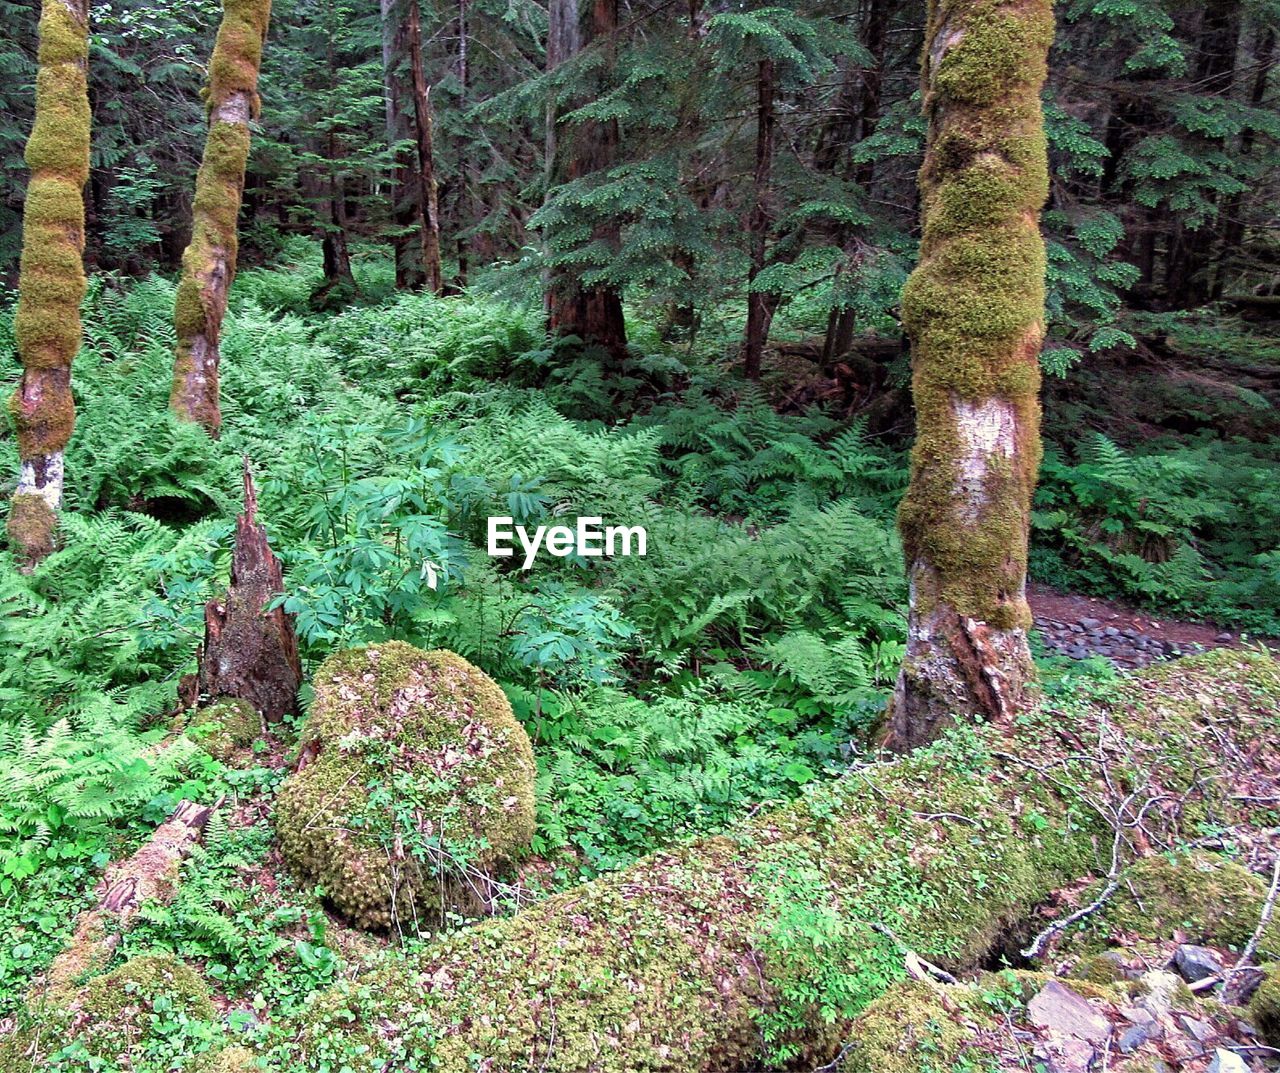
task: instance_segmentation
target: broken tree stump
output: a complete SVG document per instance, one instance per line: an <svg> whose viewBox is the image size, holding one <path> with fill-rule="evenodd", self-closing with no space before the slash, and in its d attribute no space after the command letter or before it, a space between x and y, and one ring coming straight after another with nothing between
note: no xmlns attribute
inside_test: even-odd
<svg viewBox="0 0 1280 1073"><path fill-rule="evenodd" d="M211 600L205 607L205 636L199 657L198 692L204 705L224 696L247 701L271 723L298 711L297 692L303 678L292 616L278 606L267 611L267 605L284 591L281 565L269 547L265 529L256 519L256 494L247 456L244 461L244 512L238 516L229 589L222 599Z"/></svg>

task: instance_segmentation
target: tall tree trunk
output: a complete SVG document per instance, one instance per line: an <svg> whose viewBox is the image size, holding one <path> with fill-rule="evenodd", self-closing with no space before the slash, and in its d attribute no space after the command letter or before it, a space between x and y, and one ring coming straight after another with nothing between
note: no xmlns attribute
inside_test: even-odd
<svg viewBox="0 0 1280 1073"><path fill-rule="evenodd" d="M196 182L191 240L185 252L175 306L177 344L170 404L177 417L203 425L215 437L220 429L219 383L220 333L235 272L238 244L237 224L250 145L250 121L257 116L260 104L256 86L270 14L270 0L224 0L224 13L209 65L209 130Z"/></svg>
<svg viewBox="0 0 1280 1073"><path fill-rule="evenodd" d="M552 273L547 293L548 325L553 334L578 336L586 342L601 346L615 363L620 363L626 357L626 337L620 290L615 285L603 284L584 286L569 272L559 270ZM583 122L573 134L571 154L563 173L568 181L608 169L616 162L620 134L617 119ZM609 59L606 68L610 73L613 67L614 39L618 25L618 0L593 0L588 42L603 42ZM603 223L595 228L593 237L615 249L620 240L617 224ZM562 174L557 166L556 176ZM551 160L558 162L557 154Z"/></svg>
<svg viewBox="0 0 1280 1073"><path fill-rule="evenodd" d="M347 221L342 180L335 172L330 178L329 221L322 238L322 260L324 283L311 302L315 308L341 308L359 293L353 271L347 238Z"/></svg>
<svg viewBox="0 0 1280 1073"><path fill-rule="evenodd" d="M10 406L15 421L21 469L6 523L9 541L23 568L30 568L53 549L64 478L64 451L74 427L75 411L70 382L72 362L81 342L80 304L86 289L83 261L85 221L83 189L88 178L91 122L87 86L88 0L43 0L39 29L38 73L34 124L24 155L31 172L24 208L18 303L14 327L23 374Z"/></svg>
<svg viewBox="0 0 1280 1073"><path fill-rule="evenodd" d="M1029 703L1034 674L1026 637L1031 619L1025 588L1030 505L1041 452L1038 357L1044 331L1045 249L1037 221L1048 190L1046 145L1040 99L1054 29L1050 0L958 0L947 5L931 0L923 61L924 110L929 123L924 164L920 173L923 225L920 262L903 291L903 320L912 344L917 435L909 485L898 516L910 582L909 642L888 714L887 740L894 748L907 749L934 738L953 718L1007 720Z"/></svg>
<svg viewBox="0 0 1280 1073"><path fill-rule="evenodd" d="M428 289L439 295L443 285L438 208L438 189L435 171L432 122L429 97L430 87L426 80L421 41L420 13L418 0L406 0L406 35L412 79L419 171L418 178L421 208L424 225L422 231L422 260Z"/></svg>
<svg viewBox="0 0 1280 1073"><path fill-rule="evenodd" d="M1216 216L1193 228L1175 214L1170 220L1169 243L1165 264L1165 290L1170 308L1186 308L1202 304L1209 298L1212 283L1210 265L1220 221ZM1201 14L1197 62L1193 72L1196 91L1224 98L1229 96L1234 80L1235 64L1241 21L1240 0L1208 0ZM1222 151L1222 139L1205 139L1214 150Z"/></svg>
<svg viewBox="0 0 1280 1073"><path fill-rule="evenodd" d="M1245 213L1244 200L1240 194L1233 194L1225 200L1221 209L1221 248L1215 264L1208 298L1215 300L1222 296L1231 259L1240 248L1245 236ZM1254 54L1256 69L1250 88L1248 100L1252 107L1259 107L1263 102L1274 61L1277 33L1275 27L1263 25L1259 30ZM1250 126L1241 133L1238 158L1243 160L1251 156L1256 139L1255 130Z"/></svg>
<svg viewBox="0 0 1280 1073"><path fill-rule="evenodd" d="M386 133L389 145L400 147L394 151L392 210L393 233L392 243L395 260L396 285L397 289L413 289L421 286L426 278L421 255L422 210L417 181L417 170L413 165L414 149L405 143L412 141L411 125L404 103L409 94L403 93L403 75L408 63L404 16L398 0L380 0Z"/></svg>
<svg viewBox="0 0 1280 1073"><path fill-rule="evenodd" d="M861 42L871 56L871 63L861 71L861 82L854 111L854 102L847 100L842 92L841 113L849 108L849 118L837 117L849 131L854 144L867 138L875 131L880 116L887 49L889 10L887 0L869 0L863 19ZM832 309L824 339L822 363L825 369L852 347L856 316L851 308ZM871 160L858 161L853 170L853 180L870 197L875 174L875 162ZM830 145L839 143L839 137L833 137L825 148L827 156L816 156L815 164L820 167L824 165L830 170L836 166L835 150ZM847 247L848 233L842 227L840 238L841 245Z"/></svg>
<svg viewBox="0 0 1280 1073"><path fill-rule="evenodd" d="M765 292L750 290L751 285L765 266L771 215L770 211L772 162L774 153L776 73L776 64L771 58L759 61L757 73L757 129L752 207L748 221L750 264L748 276L748 314L743 353L743 372L748 379L759 379L763 352L777 298Z"/></svg>

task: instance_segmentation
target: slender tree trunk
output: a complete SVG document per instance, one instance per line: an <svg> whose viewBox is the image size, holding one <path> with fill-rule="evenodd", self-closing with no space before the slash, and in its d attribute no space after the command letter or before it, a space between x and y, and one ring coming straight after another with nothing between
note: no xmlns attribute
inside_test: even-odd
<svg viewBox="0 0 1280 1073"><path fill-rule="evenodd" d="M1045 248L1037 220L1048 190L1047 155L1040 99L1054 29L1050 0L1020 0L992 8L986 0L931 1L923 61L924 106L929 128L920 182L923 222L920 262L903 291L903 320L911 340L917 431L909 485L898 516L910 582L909 642L889 712L886 740L895 748L908 749L936 737L953 719L1008 720L1030 702L1035 677L1026 639L1031 616L1024 592L1030 507L1040 454L1039 353L1044 331Z"/></svg>
<svg viewBox="0 0 1280 1073"><path fill-rule="evenodd" d="M343 188L341 179L336 173L330 177L329 222L322 239L322 260L325 283L322 289L326 299L320 304L336 308L346 304L350 299L358 294L358 287L353 272L347 237L347 220Z"/></svg>
<svg viewBox="0 0 1280 1073"><path fill-rule="evenodd" d="M552 274L547 296L548 324L553 334L578 336L586 342L602 347L613 362L620 363L626 356L625 326L620 291L616 286L606 284L584 287L568 272L561 270ZM617 120L582 123L572 137L572 155L563 174L569 181L610 168L616 161L620 135ZM618 0L593 0L589 42L604 41L610 72L613 66L614 38L618 25ZM614 249L620 240L617 224L603 223L596 227L593 237Z"/></svg>
<svg viewBox="0 0 1280 1073"><path fill-rule="evenodd" d="M1211 261L1220 222L1216 217L1202 221L1198 227L1191 227L1174 213L1169 220L1169 246L1165 262L1165 289L1168 305L1173 308L1186 308L1202 304L1209 299L1211 288ZM1198 58L1194 71L1194 83L1198 92L1228 98L1234 81L1236 56L1241 20L1240 0L1209 0L1204 7L1198 40ZM1213 150L1222 151L1222 139L1205 139Z"/></svg>
<svg viewBox="0 0 1280 1073"><path fill-rule="evenodd" d="M1245 237L1245 202L1240 194L1233 194L1225 200L1221 210L1221 248L1215 263L1209 298L1214 301L1222 296L1231 259L1239 250ZM1259 28L1255 54L1256 70L1250 88L1248 100L1251 107L1259 107L1265 98L1268 81L1273 65L1277 38L1276 29L1270 25ZM1241 133L1238 157L1243 160L1251 155L1256 138L1254 129L1250 126Z"/></svg>
<svg viewBox="0 0 1280 1073"><path fill-rule="evenodd" d="M270 0L225 0L223 17L209 65L209 131L196 183L191 240L185 252L175 307L177 342L171 398L171 410L181 419L201 424L215 437L220 429L219 383L220 333L235 272L238 244L237 221L242 198L250 141L250 123L260 108L257 81L270 13Z"/></svg>
<svg viewBox="0 0 1280 1073"><path fill-rule="evenodd" d="M422 260L428 289L439 295L443 285L438 207L438 191L434 160L433 134L429 95L430 87L426 80L421 41L420 13L418 0L406 0L406 33L412 79L419 171L418 179L424 225L422 231Z"/></svg>
<svg viewBox="0 0 1280 1073"><path fill-rule="evenodd" d="M413 148L405 143L412 141L411 124L403 103L409 94L403 93L403 75L407 65L407 51L404 15L397 0L380 0L385 116L388 144L399 147L394 153L392 213L396 284L397 289L415 289L423 284L425 276L421 255L421 237L423 222Z"/></svg>
<svg viewBox="0 0 1280 1073"><path fill-rule="evenodd" d="M64 450L74 429L75 411L70 382L72 362L81 344L80 304L86 289L83 263L85 216L83 190L88 177L91 115L87 88L88 0L43 0L39 29L38 74L34 124L24 155L31 172L24 208L18 303L14 327L23 373L10 405L16 427L20 468L7 522L8 539L24 570L33 566L53 550L64 479Z"/></svg>
<svg viewBox="0 0 1280 1073"><path fill-rule="evenodd" d="M743 354L744 375L750 379L759 379L762 356L777 299L766 292L751 290L750 286L765 266L771 215L770 211L772 162L774 153L776 73L776 66L772 58L759 61L757 75L757 130L752 208L748 221L750 264L748 279L748 314Z"/></svg>
<svg viewBox="0 0 1280 1073"><path fill-rule="evenodd" d="M852 139L855 144L869 137L876 129L880 116L887 49L889 10L887 0L869 0L862 26L862 43L872 58L871 64L861 70L861 86L851 127ZM849 308L832 309L824 341L822 364L826 368L852 348L855 324L855 312ZM875 174L875 161L863 160L854 165L853 180L870 197ZM841 245L847 247L848 235L842 228ZM827 166L834 169L836 161L831 158Z"/></svg>

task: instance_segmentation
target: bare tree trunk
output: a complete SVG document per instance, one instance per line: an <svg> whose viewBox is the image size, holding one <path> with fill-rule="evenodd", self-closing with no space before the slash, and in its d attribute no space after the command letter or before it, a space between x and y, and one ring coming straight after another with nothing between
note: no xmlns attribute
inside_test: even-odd
<svg viewBox="0 0 1280 1073"><path fill-rule="evenodd" d="M774 154L776 67L772 58L759 61L757 77L757 132L754 179L754 200L748 223L750 238L750 267L748 278L748 288L765 267L768 236L771 220L770 208L772 163ZM750 379L759 379L763 351L777 299L763 291L748 290L748 314L743 355L744 375Z"/></svg>
<svg viewBox="0 0 1280 1073"><path fill-rule="evenodd" d="M405 95L402 91L402 79L407 62L404 17L398 0L380 0L385 111L388 144L401 147L394 153L392 212L394 229L392 243L395 260L396 284L397 289L413 289L423 285L425 274L420 253L423 222L420 197L417 184L417 170L413 164L414 150L404 143L412 140L411 124L404 107Z"/></svg>
<svg viewBox="0 0 1280 1073"><path fill-rule="evenodd" d="M20 469L6 524L9 542L23 569L30 569L53 550L64 481L64 450L74 429L75 409L71 389L71 365L81 343L80 305L86 289L83 261L85 222L83 190L88 177L91 121L87 86L88 0L43 0L39 31L39 61L34 124L24 155L31 172L24 208L18 306L13 327L24 372L10 404L16 427Z"/></svg>
<svg viewBox="0 0 1280 1073"><path fill-rule="evenodd" d="M1008 720L1028 704L1035 677L1026 639L1031 617L1024 591L1030 506L1040 455L1039 352L1043 336L1045 251L1037 220L1048 190L1047 157L1040 98L1054 28L1050 0L1024 0L997 8L998 17L978 0L944 4L932 0L923 61L924 110L930 125L920 179L924 228L920 262L903 291L903 320L912 343L917 434L909 488L899 513L911 593L908 646L889 712L887 740L894 748L907 749L932 739L954 719Z"/></svg>
<svg viewBox="0 0 1280 1073"><path fill-rule="evenodd" d="M269 722L297 712L297 693L302 676L292 616L279 607L267 611L267 605L284 591L281 565L269 547L264 527L256 520L256 494L246 458L244 464L244 512L238 517L229 590L224 598L210 601L205 608L205 639L199 655L199 693L209 700L230 696L247 701Z"/></svg>
<svg viewBox="0 0 1280 1073"><path fill-rule="evenodd" d="M422 260L426 277L426 285L434 294L440 294L443 284L438 207L438 192L434 160L432 121L429 96L430 88L426 80L421 43L420 14L418 0L406 0L406 33L412 79L419 169L419 187L424 225L422 231Z"/></svg>
<svg viewBox="0 0 1280 1073"><path fill-rule="evenodd" d="M209 130L196 182L191 240L183 256L183 267L175 305L177 341L170 406L178 418L200 424L216 437L221 425L219 394L220 332L235 271L238 244L237 221L241 203L250 144L250 122L259 112L257 81L270 13L270 0L227 1L209 66Z"/></svg>

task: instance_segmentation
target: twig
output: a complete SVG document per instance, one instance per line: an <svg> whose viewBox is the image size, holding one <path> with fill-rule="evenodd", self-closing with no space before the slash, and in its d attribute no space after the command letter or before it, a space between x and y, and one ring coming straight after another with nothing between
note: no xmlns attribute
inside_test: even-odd
<svg viewBox="0 0 1280 1073"><path fill-rule="evenodd" d="M1120 850L1123 839L1123 826L1116 826L1113 842L1111 866L1108 873L1106 885L1101 893L1093 902L1062 919L1053 921L1034 938L1030 945L1021 951L1022 956L1029 958L1038 958L1049 940L1072 924L1090 915L1098 910L1114 895L1120 884L1121 856Z"/></svg>
<svg viewBox="0 0 1280 1073"><path fill-rule="evenodd" d="M1223 975L1222 992L1224 1000L1230 995L1235 975L1252 959L1272 916L1280 889L1280 853L1274 864L1271 882L1267 896L1262 907L1258 924L1234 965Z"/></svg>

